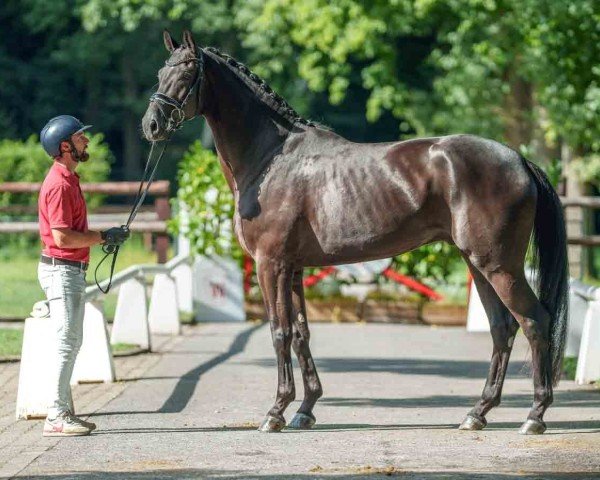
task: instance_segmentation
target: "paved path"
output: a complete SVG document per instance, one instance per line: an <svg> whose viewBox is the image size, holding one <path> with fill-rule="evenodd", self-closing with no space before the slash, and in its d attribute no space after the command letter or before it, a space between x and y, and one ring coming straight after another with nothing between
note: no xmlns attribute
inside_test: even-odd
<svg viewBox="0 0 600 480"><path fill-rule="evenodd" d="M285 431L278 434L262 434L254 431L274 399L276 372L268 325L213 324L187 328L184 336L161 345L163 353L117 360L117 375L125 381L112 385L80 386L75 393L78 411L92 414L100 429L89 437L52 440L41 438L41 422L13 422L14 406L3 396L0 441L0 475L22 478L143 479L231 478L276 479L349 478L467 479L558 478L600 478L600 391L564 381L555 395L555 405L547 415L549 431L541 437L523 437L516 433L531 404L531 381L520 371L528 349L522 336L518 336L502 405L488 416L490 424L484 432L459 432L456 428L481 391L492 344L488 334L468 334L461 328L436 329L422 326L355 324L313 324L313 349L326 394L316 408L317 426L310 432ZM0 372L0 381L9 383L16 369L6 365ZM288 420L298 406L297 402L288 409ZM298 369L294 370L301 395Z"/></svg>

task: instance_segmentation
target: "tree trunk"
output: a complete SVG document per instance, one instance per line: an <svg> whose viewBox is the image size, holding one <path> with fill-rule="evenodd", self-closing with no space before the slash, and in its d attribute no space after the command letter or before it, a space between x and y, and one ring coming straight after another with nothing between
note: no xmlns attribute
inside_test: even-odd
<svg viewBox="0 0 600 480"><path fill-rule="evenodd" d="M529 145L533 137L533 90L532 85L517 74L515 67L511 67L505 73L504 79L507 81L510 87L510 92L505 96L504 103L504 135L505 139L510 146L518 151L521 145Z"/></svg>

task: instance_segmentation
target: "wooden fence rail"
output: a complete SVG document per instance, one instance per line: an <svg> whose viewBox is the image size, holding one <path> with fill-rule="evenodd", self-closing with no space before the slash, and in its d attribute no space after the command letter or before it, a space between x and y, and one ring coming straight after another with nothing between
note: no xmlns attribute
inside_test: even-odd
<svg viewBox="0 0 600 480"><path fill-rule="evenodd" d="M156 213L152 219L147 215L138 215L131 226L131 231L156 235L155 246L159 263L165 263L167 259L167 252L169 244L166 222L171 216L169 201L170 182L165 180L154 181L147 194L155 198L152 210ZM139 182L104 182L100 183L81 183L82 192L101 194L111 196L133 196L137 194L139 189ZM90 229L97 230L102 230L115 226L114 216L119 213L126 214L130 211L132 205L109 205L97 209L94 215L90 215L89 224ZM39 227L37 221L0 222L0 233L31 233L38 232ZM0 193L21 193L38 194L42 183L19 182L11 182L7 183L0 183ZM37 214L37 208L33 206L21 206L12 205L0 208L0 213L27 214L33 215ZM110 221L102 218L102 212L111 217ZM144 206L142 211L149 212L148 206Z"/></svg>
<svg viewBox="0 0 600 480"><path fill-rule="evenodd" d="M596 209L600 209L600 197L582 196L584 197L559 197L564 208L569 208ZM567 242L571 245L577 245L587 247L600 246L600 235L586 235L582 233L581 235L570 235Z"/></svg>

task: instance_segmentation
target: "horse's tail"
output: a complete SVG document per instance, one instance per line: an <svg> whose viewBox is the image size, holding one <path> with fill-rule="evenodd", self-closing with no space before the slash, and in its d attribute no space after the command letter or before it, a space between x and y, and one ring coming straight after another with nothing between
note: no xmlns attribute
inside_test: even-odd
<svg viewBox="0 0 600 480"><path fill-rule="evenodd" d="M536 185L538 193L532 242L533 246L533 256L539 300L551 316L550 333L550 352L552 364L552 379L553 385L557 385L560 379L567 332L568 314L568 295L569 283L566 229L562 206L558 195L550 183L546 175L538 166L527 160L523 159Z"/></svg>

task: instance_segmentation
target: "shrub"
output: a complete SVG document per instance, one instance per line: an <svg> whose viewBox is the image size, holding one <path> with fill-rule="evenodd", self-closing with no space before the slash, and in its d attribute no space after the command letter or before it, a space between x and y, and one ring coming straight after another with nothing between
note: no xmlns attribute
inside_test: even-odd
<svg viewBox="0 0 600 480"><path fill-rule="evenodd" d="M232 222L234 210L234 200L220 167L220 163L216 155L211 151L203 147L200 141L196 141L185 154L179 165L177 178L179 186L177 196L173 201L174 210L183 206L187 214L188 222L187 228L182 223L182 215L177 215L169 223L169 231L174 234L184 234L190 241L192 251L197 254L208 255L215 254L232 257L241 262L243 253L235 237L232 226Z"/></svg>
<svg viewBox="0 0 600 480"><path fill-rule="evenodd" d="M52 159L44 151L36 136L32 135L26 141L4 139L0 141L0 182L42 182L52 163ZM90 155L90 160L78 167L77 172L81 177L81 182L96 182L106 180L110 171L110 164L113 158L107 144L103 143L103 134L96 134L91 136L88 151ZM30 194L20 194L0 193L0 206L19 205L37 205L37 196ZM90 208L97 206L102 202L102 196L94 195L86 199Z"/></svg>

